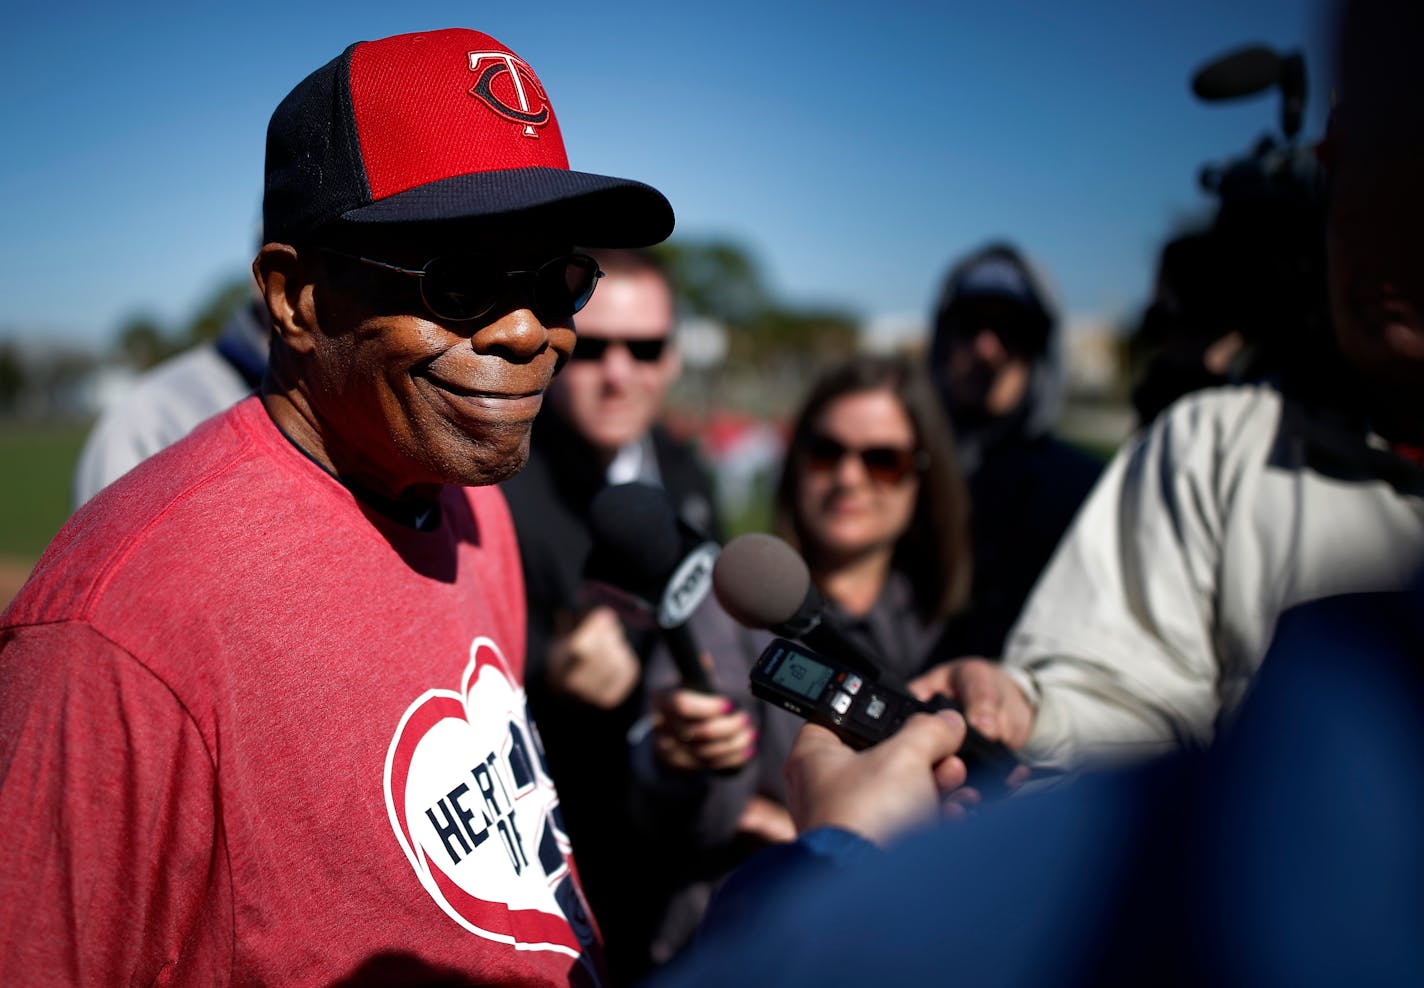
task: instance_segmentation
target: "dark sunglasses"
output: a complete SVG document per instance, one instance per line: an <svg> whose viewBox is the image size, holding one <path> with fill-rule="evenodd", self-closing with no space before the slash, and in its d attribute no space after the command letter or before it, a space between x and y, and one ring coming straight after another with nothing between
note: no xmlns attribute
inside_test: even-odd
<svg viewBox="0 0 1424 988"><path fill-rule="evenodd" d="M985 328L998 337L1005 349L1013 353L1030 354L1041 352L1045 347L1049 329L1047 322L1041 315L1016 304L988 300L980 302L967 302L954 309L946 319L945 328L952 337L968 344Z"/></svg>
<svg viewBox="0 0 1424 988"><path fill-rule="evenodd" d="M585 361L594 362L602 360L609 347L615 345L624 346L634 360L641 362L657 362L662 356L668 342L667 338L645 339L625 339L590 337L579 335L571 359L575 361Z"/></svg>
<svg viewBox="0 0 1424 988"><path fill-rule="evenodd" d="M817 472L829 472L835 469L848 454L858 457L866 474L873 482L888 486L901 483L912 474L926 470L929 464L929 455L922 450L885 446L852 448L824 434L813 434L806 440L805 455L808 468Z"/></svg>
<svg viewBox="0 0 1424 988"><path fill-rule="evenodd" d="M468 256L450 255L433 258L417 270L324 247L323 251L375 267L418 278L422 303L437 318L458 322L473 320L489 314L502 301L509 297L514 283L521 291L518 298L526 300L544 323L554 323L567 319L586 305L603 273L594 258L585 254L575 253L554 257L533 270L497 270Z"/></svg>

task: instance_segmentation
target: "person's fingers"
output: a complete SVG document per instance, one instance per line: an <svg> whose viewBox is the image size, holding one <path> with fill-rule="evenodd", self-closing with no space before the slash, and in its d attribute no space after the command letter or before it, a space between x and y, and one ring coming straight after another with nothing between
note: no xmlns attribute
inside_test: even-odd
<svg viewBox="0 0 1424 988"><path fill-rule="evenodd" d="M961 757L953 756L942 760L935 765L933 772L936 786L941 793L953 793L960 790L965 784L967 777L967 768Z"/></svg>
<svg viewBox="0 0 1424 988"><path fill-rule="evenodd" d="M956 663L952 674L953 695L958 701L968 722L987 738L997 740L1003 737L1002 713L1006 675L995 666L982 660L970 660Z"/></svg>
<svg viewBox="0 0 1424 988"><path fill-rule="evenodd" d="M957 711L945 710L929 714L916 714L908 719L898 733L905 736L904 744L913 757L921 759L927 764L935 765L955 754L963 743L966 728L964 719Z"/></svg>
<svg viewBox="0 0 1424 988"><path fill-rule="evenodd" d="M789 754L790 758L800 759L825 752L838 752L846 748L845 744L831 731L814 723L805 723L798 732L794 740Z"/></svg>
<svg viewBox="0 0 1424 988"><path fill-rule="evenodd" d="M738 821L737 830L738 834L751 836L768 843L781 843L793 841L796 837L796 827L788 810L782 805L760 795L754 795L747 802Z"/></svg>
<svg viewBox="0 0 1424 988"><path fill-rule="evenodd" d="M960 821L968 818L969 814L969 810L963 805L950 799L941 806L940 814L943 819L953 821Z"/></svg>
<svg viewBox="0 0 1424 988"><path fill-rule="evenodd" d="M615 637L620 640L623 638L622 625L615 611L604 605L599 605L590 610L577 623L570 633L570 638L576 647L592 647L601 642L607 642Z"/></svg>
<svg viewBox="0 0 1424 988"><path fill-rule="evenodd" d="M563 666L557 685L560 690L601 709L611 709L623 702L636 686L640 675L640 668L635 657L623 642L619 631L619 639L610 643L612 647L578 650L571 648L567 651L574 659Z"/></svg>
<svg viewBox="0 0 1424 988"><path fill-rule="evenodd" d="M944 663L928 670L911 681L908 686L912 694L922 700L927 700L939 692L952 696L952 663Z"/></svg>
<svg viewBox="0 0 1424 988"><path fill-rule="evenodd" d="M656 756L661 763L676 770L685 771L693 771L699 767L693 757L688 750L673 738L665 735L660 735L654 737L654 749Z"/></svg>
<svg viewBox="0 0 1424 988"><path fill-rule="evenodd" d="M638 674L637 667L614 662L601 667L593 674L585 692L585 700L602 709L613 709L623 702L636 685Z"/></svg>
<svg viewBox="0 0 1424 988"><path fill-rule="evenodd" d="M659 709L668 716L685 721L702 721L730 714L734 709L734 703L728 698L719 694L707 694L691 690L676 689L660 692L655 698L655 702Z"/></svg>
<svg viewBox="0 0 1424 988"><path fill-rule="evenodd" d="M971 810L982 803L982 796L978 789L966 786L955 790L946 798L946 803L956 805L966 810Z"/></svg>
<svg viewBox="0 0 1424 988"><path fill-rule="evenodd" d="M726 718L733 730L725 730L729 725L722 723L716 736L709 738L689 738L668 730L666 722L659 724L654 739L655 752L665 764L684 770L707 770L740 767L756 755L757 732L746 719ZM699 729L707 725L698 725Z"/></svg>
<svg viewBox="0 0 1424 988"><path fill-rule="evenodd" d="M724 751L712 756L698 758L699 765L706 770L724 770L737 769L747 765L755 756L758 749L753 745Z"/></svg>
<svg viewBox="0 0 1424 988"><path fill-rule="evenodd" d="M730 760L744 761L754 755L758 736L755 730L748 726L722 737L696 741L688 746L694 756L705 763L720 765Z"/></svg>
<svg viewBox="0 0 1424 988"><path fill-rule="evenodd" d="M687 721L676 718L670 718L669 723L675 728L674 732L685 744L700 745L720 743L736 736L751 733L754 729L750 716L744 711L736 711L730 714L699 721Z"/></svg>

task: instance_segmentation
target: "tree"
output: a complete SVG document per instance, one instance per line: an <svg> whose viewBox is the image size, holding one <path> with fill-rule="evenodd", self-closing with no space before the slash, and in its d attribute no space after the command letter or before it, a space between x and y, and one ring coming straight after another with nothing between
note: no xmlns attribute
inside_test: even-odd
<svg viewBox="0 0 1424 988"><path fill-rule="evenodd" d="M167 337L158 321L149 315L137 315L127 318L117 333L119 353L127 364L137 370L148 369L175 352L177 348Z"/></svg>
<svg viewBox="0 0 1424 988"><path fill-rule="evenodd" d="M712 240L703 242L677 241L663 244L653 249L667 267L673 282L679 307L684 314L713 319L729 327L745 325L771 304L757 263L746 249L729 241Z"/></svg>
<svg viewBox="0 0 1424 988"><path fill-rule="evenodd" d="M241 276L224 281L200 306L189 322L183 334L183 346L192 346L204 343L216 338L232 314L253 295L251 276Z"/></svg>
<svg viewBox="0 0 1424 988"><path fill-rule="evenodd" d="M858 319L852 314L841 310L800 308L778 303L766 286L757 261L747 249L727 240L675 241L654 248L671 273L680 312L684 314L713 320L725 327L728 337L727 371L756 377L803 377L820 366L855 353L858 337Z"/></svg>
<svg viewBox="0 0 1424 988"><path fill-rule="evenodd" d="M27 368L17 348L11 341L0 342L0 414L11 414L16 410L27 384Z"/></svg>

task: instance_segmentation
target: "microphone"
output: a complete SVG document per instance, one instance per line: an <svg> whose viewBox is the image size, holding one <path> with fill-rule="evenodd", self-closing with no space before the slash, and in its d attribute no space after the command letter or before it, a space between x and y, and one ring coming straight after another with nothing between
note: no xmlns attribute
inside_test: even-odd
<svg viewBox="0 0 1424 988"><path fill-rule="evenodd" d="M747 627L768 630L783 637L800 639L812 648L844 662L870 682L888 678L883 662L860 646L825 609L824 599L811 581L809 570L801 556L784 541L769 534L747 533L731 540L718 558L712 571L712 584L719 603L734 620Z"/></svg>
<svg viewBox="0 0 1424 988"><path fill-rule="evenodd" d="M717 544L678 517L665 490L642 482L607 486L591 500L589 521L594 544L584 568L584 590L591 598L611 606L633 625L657 628L666 644L685 688L707 693L718 693L701 661L699 651L687 621L710 592L713 567L720 550Z"/></svg>
<svg viewBox="0 0 1424 988"><path fill-rule="evenodd" d="M1205 101L1215 101L1239 98L1261 92L1277 84L1282 75L1282 57L1266 46L1248 46L1216 59L1199 70L1192 79L1192 90L1197 97Z"/></svg>
<svg viewBox="0 0 1424 988"><path fill-rule="evenodd" d="M856 643L825 609L824 600L811 581L808 567L798 553L782 540L769 534L748 533L731 540L714 563L712 583L718 600L731 617L748 627L765 629L786 638L798 638L813 649L843 661L869 680L903 687L896 677L883 668L884 663ZM966 764L969 784L989 796L1003 793L1005 780L1018 764L1016 756L1002 743L988 739L969 724L959 754ZM924 703L927 710L961 709L948 697L940 693Z"/></svg>

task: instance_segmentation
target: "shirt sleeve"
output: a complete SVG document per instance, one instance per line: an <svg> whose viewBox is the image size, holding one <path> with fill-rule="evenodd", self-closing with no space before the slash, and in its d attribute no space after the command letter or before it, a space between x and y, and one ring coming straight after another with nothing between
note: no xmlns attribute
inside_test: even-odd
<svg viewBox="0 0 1424 988"><path fill-rule="evenodd" d="M214 942L231 929L230 897L219 892L225 870L215 812L215 777L211 759L196 726L167 687L128 654L85 625L60 623L0 631L0 819L6 820L6 839L0 843L0 970L31 984L97 985L166 983L186 979L231 955L231 945Z"/></svg>
<svg viewBox="0 0 1424 988"><path fill-rule="evenodd" d="M1116 456L1065 537L1033 593L1006 646L1005 665L1037 706L1035 728L1022 756L1032 764L1066 769L1087 760L1129 760L1210 741L1219 707L1216 591L1233 484L1223 464L1240 460L1223 454L1232 439L1232 403L1210 395L1177 404Z"/></svg>

